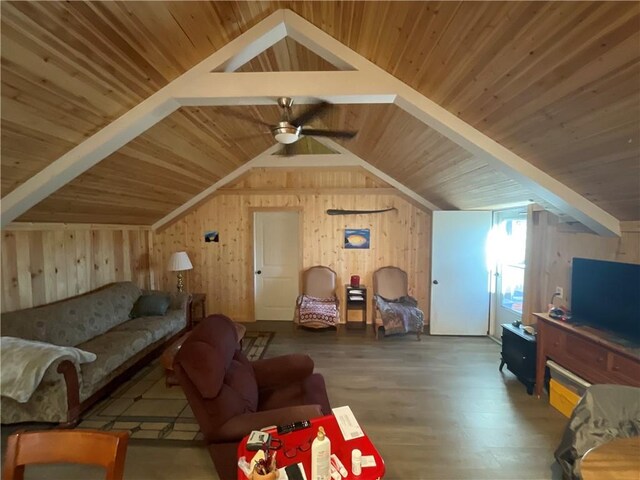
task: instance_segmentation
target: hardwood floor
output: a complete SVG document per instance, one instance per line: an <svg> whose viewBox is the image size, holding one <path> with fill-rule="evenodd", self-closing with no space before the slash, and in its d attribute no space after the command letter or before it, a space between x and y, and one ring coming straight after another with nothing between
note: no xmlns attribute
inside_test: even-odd
<svg viewBox="0 0 640 480"><path fill-rule="evenodd" d="M488 338L436 337L424 336L420 343L412 336L389 338L376 341L371 332L342 330L338 336L332 331L294 331L290 322L259 322L247 325L250 330L273 330L277 333L268 350L267 357L298 351L309 353L315 360L317 370L324 374L332 406L349 405L385 460L388 480L455 479L503 479L508 480L561 479L560 469L554 465L553 452L560 440L567 419L548 405L546 398L539 400L526 394L525 388L509 371L498 372L500 346ZM196 480L217 478L205 448L164 446L132 441L128 451L125 474L126 480L185 479ZM97 472L83 467L41 467L26 471L29 479L78 479L101 478Z"/></svg>

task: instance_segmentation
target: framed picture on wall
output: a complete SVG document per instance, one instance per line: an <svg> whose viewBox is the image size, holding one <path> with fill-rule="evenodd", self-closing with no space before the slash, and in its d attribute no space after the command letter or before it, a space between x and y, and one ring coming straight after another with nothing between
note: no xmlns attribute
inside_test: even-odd
<svg viewBox="0 0 640 480"><path fill-rule="evenodd" d="M213 242L219 242L219 235L217 231L208 231L204 233L204 240L206 243Z"/></svg>
<svg viewBox="0 0 640 480"><path fill-rule="evenodd" d="M344 242L344 248L349 249L370 249L370 229L345 229Z"/></svg>

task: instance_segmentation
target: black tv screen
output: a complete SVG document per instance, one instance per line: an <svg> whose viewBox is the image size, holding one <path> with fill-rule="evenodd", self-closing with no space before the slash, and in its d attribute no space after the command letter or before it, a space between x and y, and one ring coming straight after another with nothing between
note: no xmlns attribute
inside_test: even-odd
<svg viewBox="0 0 640 480"><path fill-rule="evenodd" d="M571 308L574 322L588 325L606 330L634 343L640 343L640 265L580 258L573 258L571 294Z"/></svg>

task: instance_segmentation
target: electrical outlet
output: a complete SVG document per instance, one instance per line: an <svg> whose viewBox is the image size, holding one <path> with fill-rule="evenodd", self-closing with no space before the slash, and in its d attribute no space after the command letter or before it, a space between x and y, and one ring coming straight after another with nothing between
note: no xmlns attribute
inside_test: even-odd
<svg viewBox="0 0 640 480"><path fill-rule="evenodd" d="M563 289L562 287L557 286L555 292L560 300L564 298L564 294Z"/></svg>

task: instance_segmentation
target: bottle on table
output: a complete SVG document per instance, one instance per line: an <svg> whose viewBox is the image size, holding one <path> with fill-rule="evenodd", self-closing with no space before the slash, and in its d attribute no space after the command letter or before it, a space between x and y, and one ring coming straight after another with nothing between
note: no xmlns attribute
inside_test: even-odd
<svg viewBox="0 0 640 480"><path fill-rule="evenodd" d="M331 476L331 466L330 462L331 452L331 443L325 433L324 428L320 426L316 437L313 441L311 449L311 472L312 480L330 480Z"/></svg>

